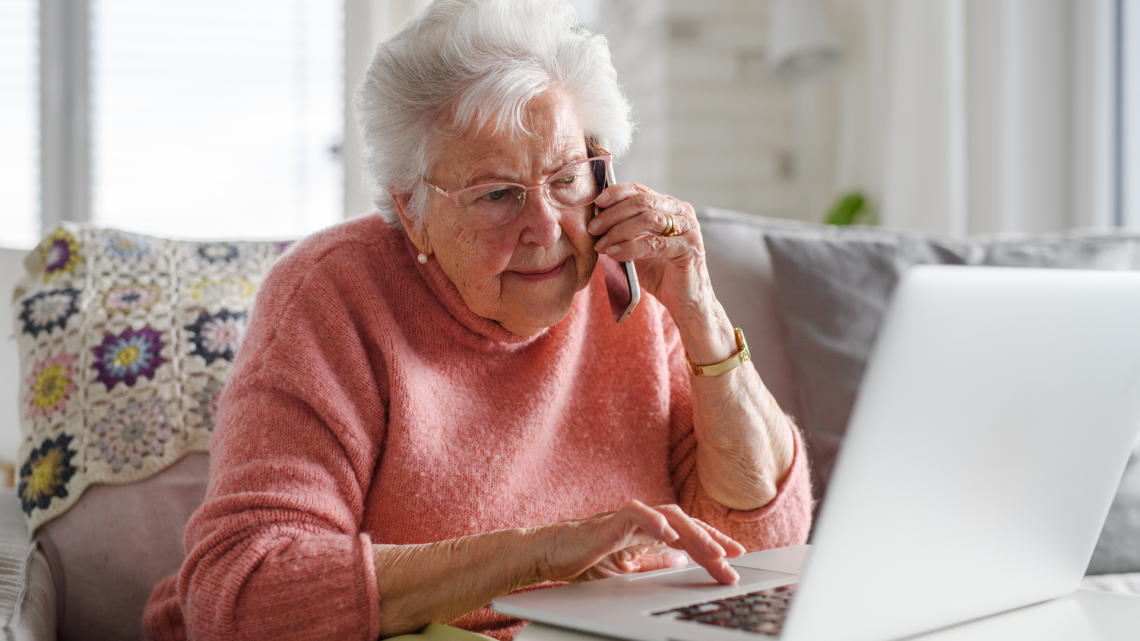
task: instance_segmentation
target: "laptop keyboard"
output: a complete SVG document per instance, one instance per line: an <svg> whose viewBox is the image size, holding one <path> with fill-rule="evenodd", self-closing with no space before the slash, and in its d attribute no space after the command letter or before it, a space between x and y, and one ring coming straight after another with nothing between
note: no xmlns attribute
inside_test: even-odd
<svg viewBox="0 0 1140 641"><path fill-rule="evenodd" d="M773 636L779 635L791 600L795 594L796 583L735 596L651 613L655 616L670 616L676 620L690 621Z"/></svg>

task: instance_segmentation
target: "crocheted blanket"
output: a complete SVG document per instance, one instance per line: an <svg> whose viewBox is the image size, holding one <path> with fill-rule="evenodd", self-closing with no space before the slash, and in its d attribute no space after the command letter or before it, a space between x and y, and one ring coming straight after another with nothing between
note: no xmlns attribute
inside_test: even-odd
<svg viewBox="0 0 1140 641"><path fill-rule="evenodd" d="M92 483L120 484L142 480L164 469L190 451L209 451L215 406L245 331L247 316L262 276L290 242L196 242L172 241L76 224L65 224L48 235L25 260L26 274L17 286L14 304L14 324L20 355L20 422L23 440L20 447L17 491L31 531L70 508Z"/></svg>

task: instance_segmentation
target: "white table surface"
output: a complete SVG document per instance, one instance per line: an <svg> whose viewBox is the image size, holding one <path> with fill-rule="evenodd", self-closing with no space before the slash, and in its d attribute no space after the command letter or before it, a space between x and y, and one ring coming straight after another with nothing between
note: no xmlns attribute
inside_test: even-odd
<svg viewBox="0 0 1140 641"><path fill-rule="evenodd" d="M910 639L925 641L1011 641L1024 639L1038 641L1140 641L1140 596L1136 596L1086 590L1078 590L1069 596ZM600 636L533 623L523 628L515 641L582 641L606 639ZM756 634L757 639L768 638Z"/></svg>

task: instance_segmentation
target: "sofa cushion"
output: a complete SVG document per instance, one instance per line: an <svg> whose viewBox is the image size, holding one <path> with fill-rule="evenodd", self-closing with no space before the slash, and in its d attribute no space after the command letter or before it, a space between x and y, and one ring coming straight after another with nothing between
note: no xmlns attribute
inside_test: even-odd
<svg viewBox="0 0 1140 641"><path fill-rule="evenodd" d="M38 539L50 566L58 610L58 640L63 641L89 639L146 640L142 619L144 608L155 585L180 567L184 557L184 530L189 518L204 498L208 474L208 454L192 453L152 477L135 483L122 485L92 485L72 509L40 527Z"/></svg>
<svg viewBox="0 0 1140 641"><path fill-rule="evenodd" d="M815 488L822 499L866 363L889 299L902 273L912 265L930 263L1054 268L1140 270L1140 235L1076 232L1031 238L989 238L958 240L920 234L861 228L820 228L767 233L766 241L776 278L777 301L787 330L804 412L803 423L811 450ZM1099 573L1140 571L1140 467L1134 454L1097 546L1090 569Z"/></svg>

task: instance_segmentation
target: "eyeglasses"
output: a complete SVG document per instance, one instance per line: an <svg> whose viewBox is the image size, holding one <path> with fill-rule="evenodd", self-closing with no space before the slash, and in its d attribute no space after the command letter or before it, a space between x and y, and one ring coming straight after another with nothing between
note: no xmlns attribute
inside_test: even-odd
<svg viewBox="0 0 1140 641"><path fill-rule="evenodd" d="M515 183L489 183L449 192L427 182L421 182L451 200L469 216L469 224L478 229L488 229L507 224L516 218L526 202L528 191L538 189L553 206L563 209L571 209L583 207L593 203L604 189L607 172L612 156L606 155L572 163L562 168L543 183L529 187Z"/></svg>

